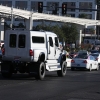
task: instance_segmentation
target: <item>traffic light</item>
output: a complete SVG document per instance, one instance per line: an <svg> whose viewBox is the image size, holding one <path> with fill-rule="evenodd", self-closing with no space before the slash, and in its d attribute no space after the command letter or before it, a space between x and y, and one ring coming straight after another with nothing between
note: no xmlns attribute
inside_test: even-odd
<svg viewBox="0 0 100 100"><path fill-rule="evenodd" d="M62 13L63 15L66 14L67 8L67 4L62 4Z"/></svg>
<svg viewBox="0 0 100 100"><path fill-rule="evenodd" d="M42 13L43 9L43 2L38 2L38 12L41 13Z"/></svg>

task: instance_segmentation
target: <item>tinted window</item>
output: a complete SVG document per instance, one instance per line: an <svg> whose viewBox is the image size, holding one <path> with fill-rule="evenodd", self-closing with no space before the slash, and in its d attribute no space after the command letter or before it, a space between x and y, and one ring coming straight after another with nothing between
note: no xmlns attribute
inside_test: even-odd
<svg viewBox="0 0 100 100"><path fill-rule="evenodd" d="M19 35L18 46L20 48L25 48L25 46L26 36L24 35Z"/></svg>
<svg viewBox="0 0 100 100"><path fill-rule="evenodd" d="M59 45L58 42L58 38L56 36L55 39L55 44L58 48Z"/></svg>
<svg viewBox="0 0 100 100"><path fill-rule="evenodd" d="M9 47L15 48L16 47L16 43L17 37L15 34L10 34Z"/></svg>
<svg viewBox="0 0 100 100"><path fill-rule="evenodd" d="M100 52L96 50L92 50L91 53L98 53Z"/></svg>
<svg viewBox="0 0 100 100"><path fill-rule="evenodd" d="M32 36L32 42L35 43L44 43L44 37L40 37Z"/></svg>
<svg viewBox="0 0 100 100"><path fill-rule="evenodd" d="M53 41L51 37L49 37L49 40L50 46L54 47L53 46Z"/></svg>
<svg viewBox="0 0 100 100"><path fill-rule="evenodd" d="M87 59L88 57L89 56L79 54L79 55L74 58L76 58Z"/></svg>
<svg viewBox="0 0 100 100"><path fill-rule="evenodd" d="M90 54L93 56L99 56L99 54Z"/></svg>

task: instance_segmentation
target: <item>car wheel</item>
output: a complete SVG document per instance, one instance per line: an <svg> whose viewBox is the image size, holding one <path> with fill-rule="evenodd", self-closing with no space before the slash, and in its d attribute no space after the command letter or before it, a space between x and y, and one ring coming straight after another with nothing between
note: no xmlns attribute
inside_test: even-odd
<svg viewBox="0 0 100 100"><path fill-rule="evenodd" d="M63 63L61 65L61 70L57 71L57 75L61 77L65 76L66 74L67 67L66 62L67 61L63 61Z"/></svg>
<svg viewBox="0 0 100 100"><path fill-rule="evenodd" d="M35 74L35 78L38 79L43 80L45 76L45 63L43 62L41 62L38 67L37 74L36 76Z"/></svg>
<svg viewBox="0 0 100 100"><path fill-rule="evenodd" d="M10 78L12 75L12 69L10 64L8 63L2 63L1 66L1 72L2 76L6 78Z"/></svg>
<svg viewBox="0 0 100 100"><path fill-rule="evenodd" d="M2 76L6 78L10 78L12 75L12 73L8 72L10 73L2 73Z"/></svg>
<svg viewBox="0 0 100 100"><path fill-rule="evenodd" d="M99 65L97 63L97 67L96 69L98 72L99 69Z"/></svg>
<svg viewBox="0 0 100 100"><path fill-rule="evenodd" d="M74 69L75 68L71 67L71 71L74 71Z"/></svg>

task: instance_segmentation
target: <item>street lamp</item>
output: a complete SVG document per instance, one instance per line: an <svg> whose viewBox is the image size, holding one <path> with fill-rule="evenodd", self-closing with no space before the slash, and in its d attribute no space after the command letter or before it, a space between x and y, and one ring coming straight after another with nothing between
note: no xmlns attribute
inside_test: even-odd
<svg viewBox="0 0 100 100"><path fill-rule="evenodd" d="M11 8L11 22L10 27L12 30L13 22L13 5Z"/></svg>

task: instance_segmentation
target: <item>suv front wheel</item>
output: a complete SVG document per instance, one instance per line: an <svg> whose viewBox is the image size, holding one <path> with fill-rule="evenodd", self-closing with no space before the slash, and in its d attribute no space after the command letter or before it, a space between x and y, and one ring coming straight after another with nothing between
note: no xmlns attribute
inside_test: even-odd
<svg viewBox="0 0 100 100"><path fill-rule="evenodd" d="M62 77L66 75L67 67L66 61L63 61L61 65L61 70L57 71L57 75Z"/></svg>

